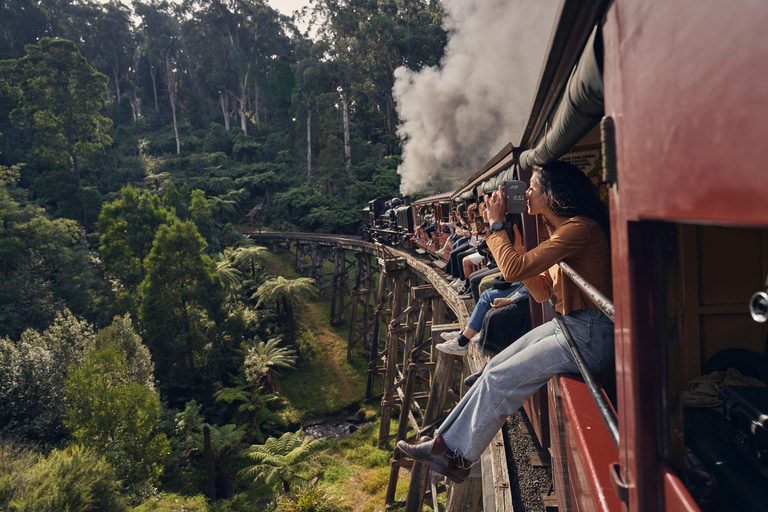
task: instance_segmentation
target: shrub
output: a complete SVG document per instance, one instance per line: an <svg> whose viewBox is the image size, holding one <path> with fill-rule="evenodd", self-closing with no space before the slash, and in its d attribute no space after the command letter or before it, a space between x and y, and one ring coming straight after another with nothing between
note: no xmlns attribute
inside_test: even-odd
<svg viewBox="0 0 768 512"><path fill-rule="evenodd" d="M71 512L116 512L126 510L126 505L119 492L121 485L113 470L103 458L99 458L92 452L74 445L62 451L54 450L48 457L29 471L29 478L24 488L19 490L11 503L10 509L16 512L66 511Z"/></svg>
<svg viewBox="0 0 768 512"><path fill-rule="evenodd" d="M169 494L158 497L154 497L132 510L135 512L209 512L209 507L206 498L201 495L191 497L174 494Z"/></svg>
<svg viewBox="0 0 768 512"><path fill-rule="evenodd" d="M277 502L277 512L336 512L342 510L324 490L313 484L307 484L285 496L280 497Z"/></svg>

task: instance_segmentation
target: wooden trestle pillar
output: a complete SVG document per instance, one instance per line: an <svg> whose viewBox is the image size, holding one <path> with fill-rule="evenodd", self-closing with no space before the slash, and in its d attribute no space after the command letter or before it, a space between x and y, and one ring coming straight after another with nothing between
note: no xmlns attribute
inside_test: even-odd
<svg viewBox="0 0 768 512"><path fill-rule="evenodd" d="M330 322L332 326L337 326L342 324L344 311L354 302L354 297L350 297L349 302L346 302L347 298L352 293L347 293L349 287L348 281L351 265L354 263L360 264L360 259L356 257L355 263L347 260L346 251L342 248L334 248L333 252L334 264L334 269L331 284L331 309Z"/></svg>
<svg viewBox="0 0 768 512"><path fill-rule="evenodd" d="M370 303L374 290L376 268L371 265L371 253L355 252L355 281L351 293L351 311L349 327L349 334L347 352L347 363L352 362L354 348L361 339L368 339L372 338L371 330L374 323L374 310ZM358 326L358 315L361 305L363 309L362 326Z"/></svg>
<svg viewBox="0 0 768 512"><path fill-rule="evenodd" d="M432 285L410 285L407 308L399 310L398 291L405 289L406 278L399 276L394 277L394 297L387 335L387 344L384 366L380 369L384 374L384 387L379 442L380 446L392 440L413 442L426 433L430 433L443 417L443 408L454 380L453 368L456 357L444 354L434 349L439 333L458 326L433 326L433 319L445 321L445 303ZM413 467L408 497L405 506L407 512L421 510L429 475L429 466L400 458L396 452L390 462L390 475L385 501L387 507L394 505L395 493L401 467ZM397 432L393 435L388 434L393 407L399 407L400 412ZM438 488L433 483L432 489L433 501ZM402 362L398 361L398 354L401 348L403 352ZM455 393L450 393L453 400L458 398ZM415 281L415 276L410 276L410 282Z"/></svg>

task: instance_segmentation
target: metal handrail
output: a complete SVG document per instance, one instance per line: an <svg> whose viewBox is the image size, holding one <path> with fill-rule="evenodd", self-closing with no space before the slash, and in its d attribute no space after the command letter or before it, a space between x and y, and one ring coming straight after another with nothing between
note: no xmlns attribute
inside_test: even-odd
<svg viewBox="0 0 768 512"><path fill-rule="evenodd" d="M559 261L558 264L563 271L593 302L612 322L615 322L615 311L613 303L580 275L569 265L563 261Z"/></svg>
<svg viewBox="0 0 768 512"><path fill-rule="evenodd" d="M562 315L555 310L554 303L551 298L548 302L551 307L555 317L566 339L575 361L595 403L602 418L617 449L619 448L619 436L618 423L607 400L602 392L600 387L575 343L569 330L566 325Z"/></svg>
<svg viewBox="0 0 768 512"><path fill-rule="evenodd" d="M579 370L604 421L615 446L619 448L619 433L617 420L606 398L573 339L560 313L555 310L554 303L550 298L549 302L556 320L564 334ZM569 265L562 260L557 263L563 271L593 302L611 321L615 323L615 309L613 303L580 275Z"/></svg>

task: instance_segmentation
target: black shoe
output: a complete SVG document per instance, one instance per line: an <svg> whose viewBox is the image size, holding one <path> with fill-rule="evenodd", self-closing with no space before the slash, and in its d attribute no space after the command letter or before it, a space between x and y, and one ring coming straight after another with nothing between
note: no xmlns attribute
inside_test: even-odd
<svg viewBox="0 0 768 512"><path fill-rule="evenodd" d="M469 286L465 286L457 293L461 296L462 295L466 295L470 294L471 296L471 287Z"/></svg>
<svg viewBox="0 0 768 512"><path fill-rule="evenodd" d="M465 378L463 382L466 387L467 385L467 388L471 388L476 381L482 376L483 370L480 371L472 374Z"/></svg>
<svg viewBox="0 0 768 512"><path fill-rule="evenodd" d="M467 479L471 470L471 464L459 455L452 452L445 445L439 437L432 440L413 445L408 444L404 440L398 441L397 448L405 455L417 461L429 464L433 471L446 477L450 480L456 483L462 483Z"/></svg>

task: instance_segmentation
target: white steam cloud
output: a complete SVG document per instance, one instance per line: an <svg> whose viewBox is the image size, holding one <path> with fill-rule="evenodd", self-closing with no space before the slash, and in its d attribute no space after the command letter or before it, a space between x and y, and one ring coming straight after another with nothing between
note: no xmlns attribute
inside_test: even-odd
<svg viewBox="0 0 768 512"><path fill-rule="evenodd" d="M401 123L397 131L403 141L403 162L397 170L401 177L401 192L406 195L427 189L442 191L451 190L462 183L508 142L518 143L526 121L552 29L558 0L443 0L446 15L443 27L449 31L449 38L441 65L414 72L402 67L395 71L394 96Z"/></svg>

